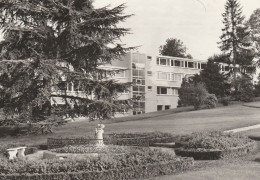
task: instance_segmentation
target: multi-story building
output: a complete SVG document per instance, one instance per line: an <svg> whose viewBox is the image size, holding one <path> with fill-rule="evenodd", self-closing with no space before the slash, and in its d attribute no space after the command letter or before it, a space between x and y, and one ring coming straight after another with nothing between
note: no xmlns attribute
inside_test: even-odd
<svg viewBox="0 0 260 180"><path fill-rule="evenodd" d="M133 84L131 91L127 92L122 92L119 97L120 100L128 99L133 98L134 102L134 106L133 110L125 112L127 114L133 114L133 115L156 111L165 110L172 108L176 108L178 101L178 90L181 86L182 80L184 77L188 77L199 73L201 69L205 68L206 61L183 58L174 57L166 56L151 56L144 54L140 53L130 52L125 55L120 61L113 61L111 66L105 66L108 68L116 68L127 69L114 76L113 78L121 82L132 82Z"/></svg>

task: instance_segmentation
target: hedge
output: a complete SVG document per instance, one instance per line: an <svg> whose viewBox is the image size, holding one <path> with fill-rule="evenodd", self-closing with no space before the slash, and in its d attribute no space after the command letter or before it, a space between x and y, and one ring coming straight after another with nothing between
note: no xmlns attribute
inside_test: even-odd
<svg viewBox="0 0 260 180"><path fill-rule="evenodd" d="M145 166L135 166L126 168L118 169L114 169L102 171L82 172L59 173L43 174L16 174L6 175L0 174L0 179L3 180L69 180L73 179L104 180L117 180L134 179L147 178L155 176L165 175L174 173L186 170L191 168L194 163L193 158L178 158L179 161L173 161L157 163L152 164L148 164Z"/></svg>
<svg viewBox="0 0 260 180"><path fill-rule="evenodd" d="M256 142L252 142L240 147L231 148L223 150L214 150L198 148L199 149L189 149L181 148L175 149L175 154L183 157L192 157L196 160L210 160L225 159L239 157L247 154L256 152L257 148L257 146Z"/></svg>
<svg viewBox="0 0 260 180"><path fill-rule="evenodd" d="M146 146L146 147L155 145L153 144L156 143L162 143L175 142L176 138L176 137L168 133L154 132L152 133L134 133L114 134L108 134L104 136L104 143L107 144L115 145L134 146ZM93 144L95 141L95 139L87 137L77 137L75 138L49 138L47 139L47 143L48 149L60 148L65 146L72 145L80 145Z"/></svg>

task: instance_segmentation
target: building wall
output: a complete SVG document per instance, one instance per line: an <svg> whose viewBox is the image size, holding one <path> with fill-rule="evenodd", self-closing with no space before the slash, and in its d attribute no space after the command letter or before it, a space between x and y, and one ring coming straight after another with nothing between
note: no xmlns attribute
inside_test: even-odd
<svg viewBox="0 0 260 180"><path fill-rule="evenodd" d="M169 109L176 108L178 104L178 90L181 86L182 78L198 74L201 70L201 63L206 64L204 62L196 60L191 60L183 58L176 58L164 56L154 56L151 60L147 60L146 87L146 112L151 112L159 110L164 110ZM195 68L183 67L178 67L170 63L171 60L176 61L182 61L183 66L187 66L187 62L191 63L195 62ZM161 65L157 63L158 59L162 58L167 60L170 62L166 65ZM165 90L167 87L167 94L161 93L162 89ZM161 73L164 75L160 78ZM197 63L200 63L198 67ZM167 77L165 80L165 75Z"/></svg>

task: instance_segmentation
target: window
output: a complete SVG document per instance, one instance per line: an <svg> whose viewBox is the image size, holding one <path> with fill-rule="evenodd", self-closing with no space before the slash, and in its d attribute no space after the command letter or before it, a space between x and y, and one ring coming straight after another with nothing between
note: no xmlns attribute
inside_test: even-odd
<svg viewBox="0 0 260 180"><path fill-rule="evenodd" d="M167 63L166 59L160 59L160 65L167 65Z"/></svg>
<svg viewBox="0 0 260 180"><path fill-rule="evenodd" d="M148 61L149 60L152 60L152 56L147 56Z"/></svg>
<svg viewBox="0 0 260 180"><path fill-rule="evenodd" d="M182 81L183 75L181 74L175 74L175 80L178 81Z"/></svg>
<svg viewBox="0 0 260 180"><path fill-rule="evenodd" d="M147 75L150 76L152 76L152 71L147 71Z"/></svg>
<svg viewBox="0 0 260 180"><path fill-rule="evenodd" d="M157 95L178 95L178 89L173 87L157 87Z"/></svg>
<svg viewBox="0 0 260 180"><path fill-rule="evenodd" d="M117 76L115 77L126 77L126 75L125 71L121 71L115 75Z"/></svg>
<svg viewBox="0 0 260 180"><path fill-rule="evenodd" d="M179 60L175 60L175 66L180 66L180 61Z"/></svg>
<svg viewBox="0 0 260 180"><path fill-rule="evenodd" d="M160 65L160 60L161 59L157 58L157 65Z"/></svg>
<svg viewBox="0 0 260 180"><path fill-rule="evenodd" d="M172 66L176 65L174 64L174 60L171 60L171 66Z"/></svg>
<svg viewBox="0 0 260 180"><path fill-rule="evenodd" d="M193 62L188 62L188 67L190 68L194 68L194 66Z"/></svg>
<svg viewBox="0 0 260 180"><path fill-rule="evenodd" d="M166 110L170 109L170 105L165 105L165 110Z"/></svg>
<svg viewBox="0 0 260 180"><path fill-rule="evenodd" d="M152 91L152 86L148 86L148 91Z"/></svg>
<svg viewBox="0 0 260 180"><path fill-rule="evenodd" d="M185 61L181 61L181 67L185 67Z"/></svg>
<svg viewBox="0 0 260 180"><path fill-rule="evenodd" d="M167 75L168 77L167 73L168 74L167 72L156 72L158 73L157 76L158 74L157 79L162 80L167 80Z"/></svg>
<svg viewBox="0 0 260 180"><path fill-rule="evenodd" d="M206 65L207 64L201 64L201 69L205 69Z"/></svg>
<svg viewBox="0 0 260 180"><path fill-rule="evenodd" d="M167 87L157 87L157 94L160 95L167 95Z"/></svg>
<svg viewBox="0 0 260 180"><path fill-rule="evenodd" d="M157 111L162 111L163 107L163 105L157 105Z"/></svg>

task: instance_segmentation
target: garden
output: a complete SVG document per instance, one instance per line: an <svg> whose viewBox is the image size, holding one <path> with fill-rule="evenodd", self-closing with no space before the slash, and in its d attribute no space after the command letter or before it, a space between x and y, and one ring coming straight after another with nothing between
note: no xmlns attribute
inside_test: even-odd
<svg viewBox="0 0 260 180"><path fill-rule="evenodd" d="M209 160L223 159L235 157L242 157L252 153L256 152L256 142L244 136L235 134L228 134L218 131L195 133L183 136L176 136L169 133L156 132L144 133L132 133L104 134L103 145L100 145L100 139L95 139L95 136L77 137L65 137L49 138L47 141L47 149L44 150L39 147L27 146L24 158L18 157L11 160L6 149L22 146L26 146L26 144L1 144L0 155L1 162L0 169L0 177L5 180L10 179L93 179L138 179L177 173L193 169L194 165L198 159ZM175 142L175 146L168 148L164 146L168 144Z"/></svg>

